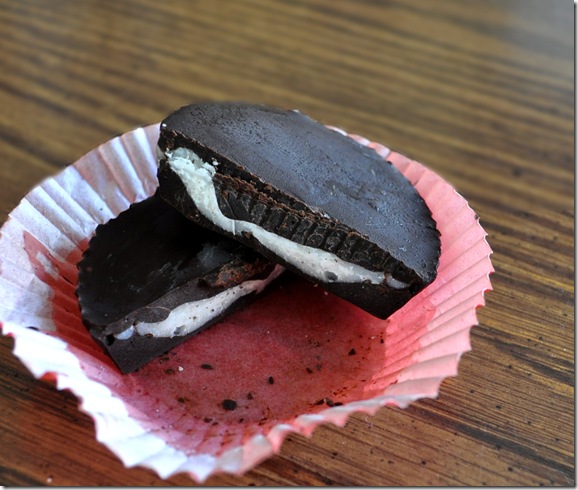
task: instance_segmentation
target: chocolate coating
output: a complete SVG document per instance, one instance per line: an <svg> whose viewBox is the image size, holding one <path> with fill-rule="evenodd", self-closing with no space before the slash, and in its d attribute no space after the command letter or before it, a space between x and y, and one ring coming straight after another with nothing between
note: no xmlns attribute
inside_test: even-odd
<svg viewBox="0 0 578 490"><path fill-rule="evenodd" d="M386 285L319 283L324 287L380 317L386 317L435 279L440 252L439 234L429 209L414 187L395 167L372 150L318 123L298 112L241 103L209 103L185 106L167 117L162 123L159 146L163 151L184 147L192 150L207 162L218 161L213 179L220 209L229 218L249 221L290 240L333 253L342 259L374 271L381 271L410 286L402 291ZM165 160L161 160L159 169L160 195L188 217L205 226L215 229L195 208ZM265 249L250 236L234 236L239 240L302 275L308 276Z"/></svg>
<svg viewBox="0 0 578 490"><path fill-rule="evenodd" d="M79 272L77 293L83 321L92 335L109 354L123 372L130 372L185 340L198 331L185 336L168 338L140 336L136 331L128 340L121 340L113 336L140 322L158 322L164 320L174 308L184 303L206 299L247 280L263 278L269 275L274 265L252 250L209 230L197 226L159 198L154 196L130 207L116 218L98 227L78 266ZM223 314L207 323L204 328L218 321L231 311L244 304L254 295L250 294L239 300Z"/></svg>

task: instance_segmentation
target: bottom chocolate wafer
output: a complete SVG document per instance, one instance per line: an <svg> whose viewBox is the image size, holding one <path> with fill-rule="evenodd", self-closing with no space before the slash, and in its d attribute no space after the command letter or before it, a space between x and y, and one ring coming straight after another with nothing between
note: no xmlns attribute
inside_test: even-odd
<svg viewBox="0 0 578 490"><path fill-rule="evenodd" d="M270 282L281 273L282 269L246 247L192 223L155 195L122 212L118 217L98 226L80 263L77 293L84 325L124 373L132 372L157 357L246 304Z"/></svg>

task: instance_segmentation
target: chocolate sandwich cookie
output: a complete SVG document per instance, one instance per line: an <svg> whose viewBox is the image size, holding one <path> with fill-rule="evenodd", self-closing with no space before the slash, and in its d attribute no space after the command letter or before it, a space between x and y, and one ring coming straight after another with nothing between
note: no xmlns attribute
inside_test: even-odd
<svg viewBox="0 0 578 490"><path fill-rule="evenodd" d="M212 231L200 227L184 217L158 197L154 196L130 207L116 218L98 227L78 266L79 271L77 293L83 321L90 332L124 373L132 372L157 356L164 353L248 302L282 271L281 267L272 263L251 249Z"/></svg>
<svg viewBox="0 0 578 490"><path fill-rule="evenodd" d="M159 143L159 195L193 221L234 238L380 318L385 319L435 279L440 252L439 234L429 209L414 187L395 167L372 150L296 111L287 111L265 106L239 103L209 103L185 106L168 116L161 124Z"/></svg>

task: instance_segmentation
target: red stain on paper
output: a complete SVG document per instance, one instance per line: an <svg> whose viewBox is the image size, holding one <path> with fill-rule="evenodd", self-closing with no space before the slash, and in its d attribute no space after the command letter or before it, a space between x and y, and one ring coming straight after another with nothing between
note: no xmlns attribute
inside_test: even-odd
<svg viewBox="0 0 578 490"><path fill-rule="evenodd" d="M129 375L122 375L83 327L75 292L77 277L76 265L87 243L72 251L63 261L28 233L24 238L29 259L38 277L53 289L52 317L57 331L48 333L66 341L88 377L104 384L123 401L129 413L148 429L185 453L206 452L215 455L242 444L257 434L265 434L276 424L293 421L299 415L317 412L349 402L372 398L396 381L399 371L412 362L411 355L419 346L419 339L434 310L420 307L382 321L349 303L288 272L278 280L256 301Z"/></svg>
<svg viewBox="0 0 578 490"><path fill-rule="evenodd" d="M83 358L105 364L111 369L115 369L113 364L92 338L83 325L75 292L78 274L76 265L88 243L88 239L84 240L77 248L67 254L64 260L53 253L42 243L38 239L25 230L23 236L24 247L31 265L37 277L51 288L53 293L51 303L51 316L55 329L54 331L44 331L48 335L55 336L66 342L69 350L75 354L82 362Z"/></svg>

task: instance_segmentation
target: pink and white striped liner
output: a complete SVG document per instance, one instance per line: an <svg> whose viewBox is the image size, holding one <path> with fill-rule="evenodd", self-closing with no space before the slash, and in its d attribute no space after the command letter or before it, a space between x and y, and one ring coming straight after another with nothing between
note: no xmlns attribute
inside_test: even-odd
<svg viewBox="0 0 578 490"><path fill-rule="evenodd" d="M457 374L460 356L470 349L469 331L477 322L476 310L484 304L484 293L492 288L488 277L493 271L485 233L467 202L444 180L420 164L355 134L350 136L392 162L411 181L429 205L441 233L442 251L437 280L386 321L378 320L308 284L294 280L171 352L170 356L144 367L141 374L122 376L84 330L80 319L75 295L76 265L95 227L152 194L157 187L155 149L158 133L158 124L132 131L103 144L31 191L13 211L0 232L0 318L3 334L15 338L14 353L37 378L55 379L57 389L69 389L80 399L80 408L95 420L96 436L129 467L137 465L153 469L162 479L183 471L199 482L218 472L243 473L279 450L286 435L292 432L310 435L319 424L330 422L342 427L353 412L373 413L385 405L405 407L416 399L437 397L441 381ZM219 411L215 401L237 389L253 395L234 413ZM223 371L192 371L202 358L209 356ZM182 404L189 399L178 395L183 392L204 394L190 407ZM249 359L258 342L262 351L258 364ZM260 383L275 372L275 384ZM323 403L325 392L333 397L332 403Z"/></svg>

